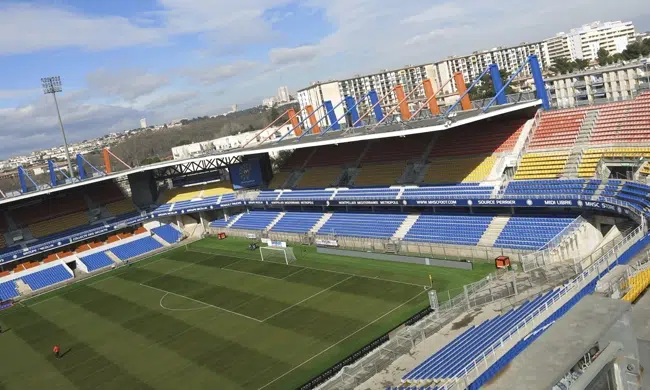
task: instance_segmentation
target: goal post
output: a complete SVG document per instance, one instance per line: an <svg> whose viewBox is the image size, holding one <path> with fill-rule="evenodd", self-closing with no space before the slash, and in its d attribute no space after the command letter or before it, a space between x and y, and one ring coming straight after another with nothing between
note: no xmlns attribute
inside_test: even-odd
<svg viewBox="0 0 650 390"><path fill-rule="evenodd" d="M261 261L266 262L281 263L289 265L291 263L295 262L296 258L293 252L293 249L288 247L285 248L281 247L260 247L260 253Z"/></svg>

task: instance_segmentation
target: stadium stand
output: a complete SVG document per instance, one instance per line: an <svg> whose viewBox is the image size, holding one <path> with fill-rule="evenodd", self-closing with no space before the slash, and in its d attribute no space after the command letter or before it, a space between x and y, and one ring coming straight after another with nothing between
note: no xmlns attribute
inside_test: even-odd
<svg viewBox="0 0 650 390"><path fill-rule="evenodd" d="M595 175L597 166L601 159L610 159L614 160L650 158L650 147L615 147L617 148L595 149L588 149L583 155L578 170L579 177L591 177Z"/></svg>
<svg viewBox="0 0 650 390"><path fill-rule="evenodd" d="M358 176L355 177L354 182L355 186L391 185L396 183L406 167L406 162L398 162L396 163L374 164L363 164L360 169Z"/></svg>
<svg viewBox="0 0 650 390"><path fill-rule="evenodd" d="M403 381L435 381L462 376L464 369L480 354L501 338L505 332L509 331L522 320L550 301L566 287L558 287L549 292L523 304L519 307L504 314L488 320L479 325L470 328L434 354L404 376Z"/></svg>
<svg viewBox="0 0 650 390"><path fill-rule="evenodd" d="M438 243L464 245L476 245L489 225L494 216L476 216L454 215L428 215L424 214L419 216L417 220L404 236L405 241Z"/></svg>
<svg viewBox="0 0 650 390"><path fill-rule="evenodd" d="M326 200L330 199L334 192L333 190L287 190L282 193L279 199L282 200L300 199L303 200ZM264 200L264 198L260 199L259 195L256 199L259 200ZM275 195L277 198L277 193Z"/></svg>
<svg viewBox="0 0 650 390"><path fill-rule="evenodd" d="M87 186L85 190L86 195L96 204L103 205L119 201L125 198L124 194L117 184L112 180L107 180Z"/></svg>
<svg viewBox="0 0 650 390"><path fill-rule="evenodd" d="M110 249L112 253L116 255L120 260L127 260L131 258L139 256L152 251L164 247L157 241L149 236L118 246L114 247Z"/></svg>
<svg viewBox="0 0 650 390"><path fill-rule="evenodd" d="M540 122L531 139L528 148L531 150L537 149L552 148L571 147L575 143L586 114L586 108L546 112L541 114Z"/></svg>
<svg viewBox="0 0 650 390"><path fill-rule="evenodd" d="M377 213L373 214L351 213L336 213L318 230L318 234L330 234L353 237L384 238L391 238L403 222L407 215L405 214L387 214Z"/></svg>
<svg viewBox="0 0 650 390"><path fill-rule="evenodd" d="M237 216L231 216L227 222L224 217L210 222L209 226L213 228L222 228L227 227L227 225L231 222L232 218L234 218Z"/></svg>
<svg viewBox="0 0 650 390"><path fill-rule="evenodd" d="M284 187L284 184L291 174L291 171L283 170L280 171L275 173L273 177L268 186L270 188L276 188L280 189Z"/></svg>
<svg viewBox="0 0 650 390"><path fill-rule="evenodd" d="M263 211L253 211L242 215L231 227L240 229L263 230L267 228L271 223L275 219L279 216L279 212Z"/></svg>
<svg viewBox="0 0 650 390"><path fill-rule="evenodd" d="M569 225L575 218L569 218L533 216L515 216L511 217L497 239L494 245L495 247L519 249L532 250L536 250L542 247Z"/></svg>
<svg viewBox="0 0 650 390"><path fill-rule="evenodd" d="M486 180L492 169L496 161L496 157L491 155L479 155L477 156L461 156L431 159L422 183L426 184L447 183L455 183L476 182Z"/></svg>
<svg viewBox="0 0 650 390"><path fill-rule="evenodd" d="M72 278L73 276L65 267L64 265L58 265L20 277L20 279L28 285L32 290L36 290L47 287L51 285L59 283Z"/></svg>
<svg viewBox="0 0 650 390"><path fill-rule="evenodd" d="M602 143L635 143L641 141L647 141L650 137L650 93L645 93L630 101L613 103L602 106L599 110L599 117L592 133L590 142L595 144Z"/></svg>
<svg viewBox="0 0 650 390"><path fill-rule="evenodd" d="M395 137L371 141L369 148L361 160L361 165L372 163L381 163L399 161L407 162L408 160L421 159L422 156L430 142L432 142L434 135L430 133L412 135L407 137Z"/></svg>
<svg viewBox="0 0 650 390"><path fill-rule="evenodd" d="M622 298L624 300L630 302L635 302L639 297L650 285L650 269L644 269L631 277L627 280L627 284L628 290Z"/></svg>
<svg viewBox="0 0 650 390"><path fill-rule="evenodd" d="M135 205L133 203L130 199L123 199L118 201L105 204L104 208L113 216L117 216L135 211L136 211Z"/></svg>
<svg viewBox="0 0 650 390"><path fill-rule="evenodd" d="M354 188L350 189L339 189L334 199L356 199L354 200L363 199L396 199L399 193L399 189L383 188Z"/></svg>
<svg viewBox="0 0 650 390"><path fill-rule="evenodd" d="M544 179L559 178L565 167L569 156L569 151L556 151L550 152L528 153L524 155L521 161L514 177L515 180Z"/></svg>
<svg viewBox="0 0 650 390"><path fill-rule="evenodd" d="M488 186L480 185L480 183L463 183L459 184L446 186L441 185L437 186L411 187L405 188L402 198L421 198L444 197L471 197L482 198L489 197L494 189L494 186Z"/></svg>
<svg viewBox="0 0 650 390"><path fill-rule="evenodd" d="M78 212L34 223L29 225L28 227L33 236L39 238L44 237L88 224L89 220L86 212Z"/></svg>
<svg viewBox="0 0 650 390"><path fill-rule="evenodd" d="M287 212L271 229L272 232L278 232L303 233L308 232L313 228L323 215L321 212Z"/></svg>
<svg viewBox="0 0 650 390"><path fill-rule="evenodd" d="M182 233L176 228L170 224L165 224L158 227L151 229L151 232L163 239L166 243L173 244L179 241L182 237Z"/></svg>
<svg viewBox="0 0 650 390"><path fill-rule="evenodd" d="M83 257L78 257L86 266L89 272L95 271L102 268L114 265L114 262L107 256L105 252L99 252Z"/></svg>
<svg viewBox="0 0 650 390"><path fill-rule="evenodd" d="M0 283L0 301L4 301L7 300L12 299L18 296L19 294L16 288L15 283L12 279L11 281L5 282Z"/></svg>
<svg viewBox="0 0 650 390"><path fill-rule="evenodd" d="M330 187L336 184L336 182L340 175L342 170L341 166L331 167L319 167L309 168L303 175L297 183L296 188L315 188Z"/></svg>

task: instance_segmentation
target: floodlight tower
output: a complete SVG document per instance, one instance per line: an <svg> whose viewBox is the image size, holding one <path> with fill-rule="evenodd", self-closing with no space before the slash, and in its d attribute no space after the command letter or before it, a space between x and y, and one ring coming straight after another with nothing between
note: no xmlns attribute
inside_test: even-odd
<svg viewBox="0 0 650 390"><path fill-rule="evenodd" d="M55 76L53 77L49 77L41 78L43 89L44 94L52 94L54 99L55 104L58 118L63 138L66 156L68 165L69 173L72 182L74 175L68 145L62 121L56 96L56 92L62 92L62 86L60 76Z"/></svg>

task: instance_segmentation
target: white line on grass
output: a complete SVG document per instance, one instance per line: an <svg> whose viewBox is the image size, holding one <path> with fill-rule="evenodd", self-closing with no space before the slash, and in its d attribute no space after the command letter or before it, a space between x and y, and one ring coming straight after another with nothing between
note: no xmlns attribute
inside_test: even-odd
<svg viewBox="0 0 650 390"><path fill-rule="evenodd" d="M367 324L361 328L323 350L317 354L306 360L300 364L274 379L263 386L257 389L260 390L265 388L299 368L306 364L317 357L358 333L368 327L405 305L412 301L421 295L425 291L418 293L418 294L412 298L396 307Z"/></svg>
<svg viewBox="0 0 650 390"><path fill-rule="evenodd" d="M219 269L221 269L226 271L239 273L254 276L259 277L276 280L282 280L282 279L265 275L258 274L244 271L236 270L228 268L223 267Z"/></svg>
<svg viewBox="0 0 650 390"><path fill-rule="evenodd" d="M239 316L258 322L263 322L263 321L246 315L229 310L218 306L214 305L198 300L179 294L169 291L151 286L146 284L140 283L141 286L145 287L162 292L180 297L198 303L226 312Z"/></svg>
<svg viewBox="0 0 650 390"><path fill-rule="evenodd" d="M302 268L320 271L333 273L351 276L355 276L361 278L395 283L420 287L427 287L424 285L394 280L376 277L350 273L339 271L330 270L321 268L313 267L297 264L289 264L286 266ZM220 256L245 260L256 261L262 261L257 259L247 258L241 257L228 254L227 255L219 254L213 254ZM199 253L208 254L207 252L197 251L192 249L188 249L187 252L195 252Z"/></svg>
<svg viewBox="0 0 650 390"><path fill-rule="evenodd" d="M346 278L320 291L294 304L284 309L279 311L264 319L262 322L264 322L290 309L301 304L308 300L313 298L333 288L352 278L355 276L350 276Z"/></svg>
<svg viewBox="0 0 650 390"><path fill-rule="evenodd" d="M192 311L205 309L209 307L211 306L206 306L195 308L184 308L186 309L178 308L170 308L163 305L163 301L169 294L170 293L165 293L161 298L159 302L160 307L166 310L173 311Z"/></svg>
<svg viewBox="0 0 650 390"><path fill-rule="evenodd" d="M283 280L284 280L291 276L295 275L296 274L300 273L300 272L305 270L305 268L302 268L297 271L290 274L280 279Z"/></svg>

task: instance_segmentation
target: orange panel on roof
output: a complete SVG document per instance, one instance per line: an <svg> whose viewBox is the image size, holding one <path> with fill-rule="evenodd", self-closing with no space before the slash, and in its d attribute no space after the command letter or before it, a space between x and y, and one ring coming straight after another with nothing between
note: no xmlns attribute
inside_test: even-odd
<svg viewBox="0 0 650 390"><path fill-rule="evenodd" d="M458 72L454 74L454 78L459 96L461 96L465 93L467 89L465 81L462 73ZM468 93L461 99L461 107L463 111L468 110L472 108L470 98Z"/></svg>
<svg viewBox="0 0 650 390"><path fill-rule="evenodd" d="M399 108L401 115L402 120L406 121L411 119L411 114L408 107L408 102L407 102L405 93L402 85L397 85L395 88L397 99L399 103Z"/></svg>
<svg viewBox="0 0 650 390"><path fill-rule="evenodd" d="M440 114L440 110L437 102L437 98L435 96L433 87L430 79L425 79L423 82L424 89L430 111L434 115Z"/></svg>

